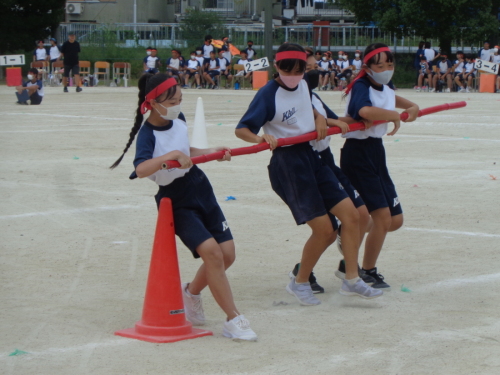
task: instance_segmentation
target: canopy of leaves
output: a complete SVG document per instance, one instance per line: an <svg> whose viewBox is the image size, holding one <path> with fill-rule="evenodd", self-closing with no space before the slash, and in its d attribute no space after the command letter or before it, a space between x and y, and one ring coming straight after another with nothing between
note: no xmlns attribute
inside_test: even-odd
<svg viewBox="0 0 500 375"><path fill-rule="evenodd" d="M203 44L205 35L212 35L214 39L221 39L224 31L223 26L223 21L216 12L204 11L193 9L194 10L189 10L187 14L181 22L181 26L182 38L188 41L189 46L199 46Z"/></svg>
<svg viewBox="0 0 500 375"><path fill-rule="evenodd" d="M354 13L359 24L374 22L384 30L394 32L399 36L415 34L426 39L438 39L448 45L452 40L463 38L465 42L477 44L492 36L497 35L500 24L497 18L499 0L483 0L479 1L461 0L369 0L337 0L338 4Z"/></svg>
<svg viewBox="0 0 500 375"><path fill-rule="evenodd" d="M0 24L2 28L0 35L0 53L4 53L19 50L27 50L35 47L35 40L44 39L50 35L54 35L56 29L64 18L65 0L0 0Z"/></svg>

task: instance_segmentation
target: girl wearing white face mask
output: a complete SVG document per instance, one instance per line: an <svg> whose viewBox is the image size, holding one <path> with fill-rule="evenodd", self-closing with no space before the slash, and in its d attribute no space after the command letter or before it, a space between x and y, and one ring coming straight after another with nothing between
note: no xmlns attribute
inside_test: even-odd
<svg viewBox="0 0 500 375"><path fill-rule="evenodd" d="M376 297L383 294L369 287L358 277L357 254L359 231L359 216L352 202L332 170L324 164L309 142L277 148L277 139L302 135L316 130L318 134L317 141L326 138L327 124L325 117L313 108L311 94L307 83L303 78L306 67L307 56L304 49L298 44L288 43L278 47L275 66L278 72L278 76L257 92L247 111L238 124L235 132L237 137L251 143L268 143L273 153L268 169L272 188L291 210L297 225L306 224L311 228L312 232L303 249L300 269L291 278L286 288L289 293L295 296L301 305L317 305L322 302L314 296L310 283L313 268L326 248L335 241L336 216L345 224L347 280L342 284L341 293L368 298ZM262 136L258 135L261 129L265 132Z"/></svg>
<svg viewBox="0 0 500 375"><path fill-rule="evenodd" d="M364 120L375 121L384 119L387 123L367 128L366 130L347 133L342 137L347 138L341 152L341 169L361 196L371 216L371 220L366 229L368 233L366 241L363 262L364 272L376 280L372 287L388 290L389 286L381 275L377 272L376 263L384 242L387 233L399 229L403 223L403 214L400 202L387 168L384 148L382 138L387 132L389 122L394 122L394 129L387 135L394 135L400 127L400 113L394 109L399 108L404 109L409 115L407 122L414 121L417 117L419 108L416 104L396 95L391 79L394 72L394 56L386 44L376 43L367 47L364 54L362 69L357 78L347 87L345 94L347 99L346 114L359 121Z"/></svg>
<svg viewBox="0 0 500 375"><path fill-rule="evenodd" d="M175 232L196 258L202 258L203 264L190 283L183 284L182 289L186 317L194 325L203 325L205 320L200 293L208 285L216 301L227 316L224 323L223 335L235 339L255 341L257 337L250 327L244 316L240 315L235 305L225 271L235 260L235 249L232 235L226 220L217 202L210 184L206 176L197 166L193 166L190 156L196 156L226 150L223 160L230 160L230 150L225 147L202 149L190 147L187 127L184 116L180 111L182 96L181 89L175 78L170 78L165 74L144 74L139 81L139 104L134 125L130 133L130 137L123 154L110 168L115 168L120 162L137 134L136 151L134 162L135 170L130 179L147 177L159 185L159 191L155 197L158 207L162 198L170 198L172 202ZM168 160L176 160L182 165L179 169L164 170L161 165ZM143 115L151 110L147 120L143 124Z"/></svg>

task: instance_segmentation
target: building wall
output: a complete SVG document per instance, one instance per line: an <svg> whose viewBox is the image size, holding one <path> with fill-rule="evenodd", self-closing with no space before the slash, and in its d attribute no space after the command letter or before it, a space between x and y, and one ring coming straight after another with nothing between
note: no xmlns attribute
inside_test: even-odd
<svg viewBox="0 0 500 375"><path fill-rule="evenodd" d="M105 0L94 0L90 1L67 1L67 3L79 3L83 5L84 9L81 14L66 14L66 22L79 21L95 21L98 23L129 23L133 22L133 18L134 0L119 0L115 1ZM152 19L163 23L169 20L167 9L167 0L136 0L137 4L137 23L145 23Z"/></svg>

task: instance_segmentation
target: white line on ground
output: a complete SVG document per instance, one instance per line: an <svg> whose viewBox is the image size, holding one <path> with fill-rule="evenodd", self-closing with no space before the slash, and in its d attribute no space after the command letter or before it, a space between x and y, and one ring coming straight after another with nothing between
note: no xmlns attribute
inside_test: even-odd
<svg viewBox="0 0 500 375"><path fill-rule="evenodd" d="M414 231L418 231L434 233L447 234L461 235L470 236L484 237L495 238L500 238L500 234L495 234L476 232L457 231L453 230L445 230L435 229L421 228L405 227L406 230Z"/></svg>
<svg viewBox="0 0 500 375"><path fill-rule="evenodd" d="M89 128L67 129L55 129L33 130L27 130L5 131L0 131L0 133L32 133L53 132L79 132L90 131L94 132L99 131L109 131L122 130L125 128L121 128L113 127L115 128L107 127L103 127L99 128Z"/></svg>
<svg viewBox="0 0 500 375"><path fill-rule="evenodd" d="M140 209L147 206L120 205L122 206L105 206L89 208L72 209L35 212L13 215L6 215L0 216L0 220L21 218L41 216L59 215L74 214L85 213L89 212L110 211L122 210L135 209Z"/></svg>

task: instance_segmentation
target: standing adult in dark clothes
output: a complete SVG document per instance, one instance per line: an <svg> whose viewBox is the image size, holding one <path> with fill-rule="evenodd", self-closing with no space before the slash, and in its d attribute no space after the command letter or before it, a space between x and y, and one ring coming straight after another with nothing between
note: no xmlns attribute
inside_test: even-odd
<svg viewBox="0 0 500 375"><path fill-rule="evenodd" d="M76 92L82 92L81 81L79 73L79 59L78 55L80 51L80 44L76 41L76 37L74 33L70 33L68 36L68 41L64 42L62 46L60 51L61 55L58 60L62 57L64 58L64 71L63 80L64 92L68 92L68 79L70 75L71 71L75 80L76 88Z"/></svg>

